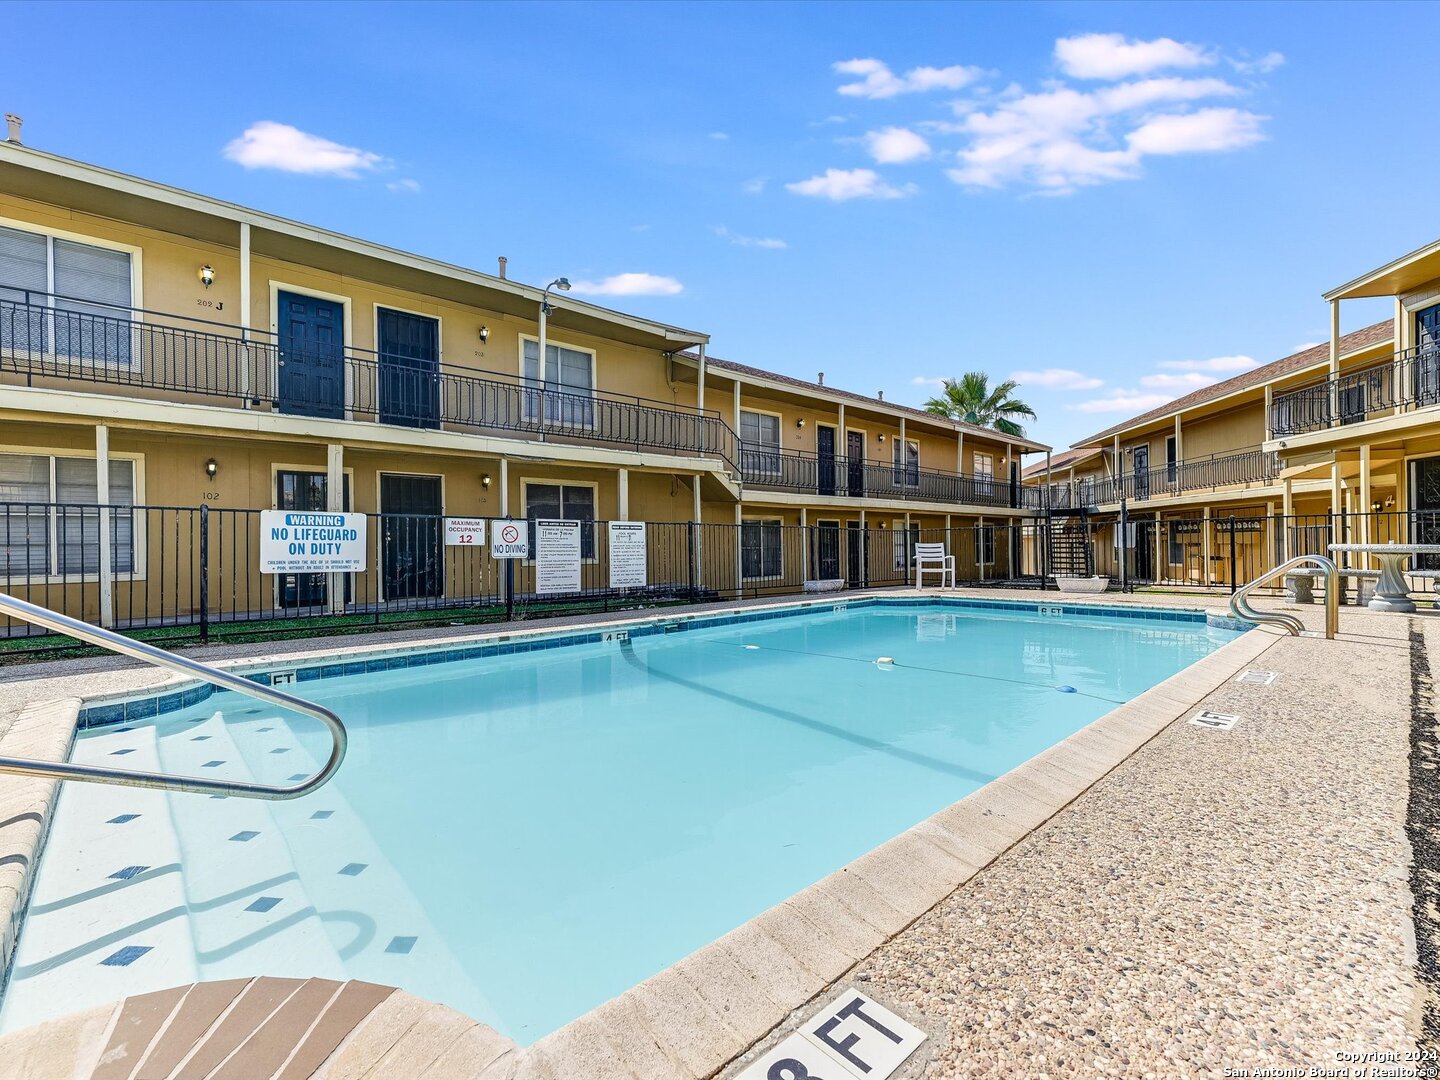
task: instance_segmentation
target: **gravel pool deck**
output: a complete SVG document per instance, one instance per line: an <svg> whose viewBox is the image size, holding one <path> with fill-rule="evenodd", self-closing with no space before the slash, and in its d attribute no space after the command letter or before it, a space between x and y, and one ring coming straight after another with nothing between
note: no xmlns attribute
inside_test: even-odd
<svg viewBox="0 0 1440 1080"><path fill-rule="evenodd" d="M744 1054L710 1075L732 1080L843 988L859 988L930 1036L895 1077L1203 1077L1281 1075L1436 1075L1402 1056L1435 1047L1440 1018L1433 989L1440 949L1440 837L1432 849L1430 823L1440 808L1440 753L1430 697L1430 659L1440 645L1440 611L1403 616L1346 607L1338 641L1277 635L1249 668L1275 672L1272 685L1226 681L1207 694L1202 707L1241 717L1228 732L1191 724L1188 711L963 885L858 962ZM0 670L0 735L26 706L50 698L141 689L164 677L120 660L93 659ZM299 657L330 649L382 648L445 640L503 629L493 626L186 650L204 660ZM1224 597L1142 593L1067 600L1196 608L1223 606ZM1269 599L1257 606L1293 611L1318 630L1324 610ZM1054 601L1057 593L961 590L961 594ZM1382 1073L1358 1055L1402 1055ZM624 620L614 613L570 623Z"/></svg>

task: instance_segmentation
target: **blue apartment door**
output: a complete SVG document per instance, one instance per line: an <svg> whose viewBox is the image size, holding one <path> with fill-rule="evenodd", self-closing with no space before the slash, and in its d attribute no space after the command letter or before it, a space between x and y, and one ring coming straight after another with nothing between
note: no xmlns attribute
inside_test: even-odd
<svg viewBox="0 0 1440 1080"><path fill-rule="evenodd" d="M283 414L333 418L344 418L344 307L337 302L283 291L278 293L277 304L279 308L278 333L279 364L278 381L278 409Z"/></svg>
<svg viewBox="0 0 1440 1080"><path fill-rule="evenodd" d="M379 410L381 423L434 428L439 424L439 372L438 323L435 319L383 308L379 312Z"/></svg>

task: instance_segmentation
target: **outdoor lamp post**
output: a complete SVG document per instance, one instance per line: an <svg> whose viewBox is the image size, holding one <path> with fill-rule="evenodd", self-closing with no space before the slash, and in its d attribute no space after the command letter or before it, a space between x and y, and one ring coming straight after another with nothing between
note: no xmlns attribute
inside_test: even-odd
<svg viewBox="0 0 1440 1080"><path fill-rule="evenodd" d="M538 421L543 432L545 420L545 410L544 391L547 343L547 317L553 311L547 299L552 289L567 292L572 288L568 278L562 276L555 279L547 285L542 295L538 323L537 372L537 381L539 385L539 410Z"/></svg>

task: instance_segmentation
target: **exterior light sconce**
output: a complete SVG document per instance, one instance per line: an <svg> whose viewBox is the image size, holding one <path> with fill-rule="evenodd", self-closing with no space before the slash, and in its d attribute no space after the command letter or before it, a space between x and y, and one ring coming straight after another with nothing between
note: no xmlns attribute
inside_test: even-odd
<svg viewBox="0 0 1440 1080"><path fill-rule="evenodd" d="M1379 500L1372 502L1370 509L1372 513L1378 513L1382 508L1382 504Z"/></svg>
<svg viewBox="0 0 1440 1080"><path fill-rule="evenodd" d="M203 286L208 289L213 283L215 279L215 272L213 267L208 264L201 267L198 271L198 277Z"/></svg>
<svg viewBox="0 0 1440 1080"><path fill-rule="evenodd" d="M490 333L488 325L482 325L479 329L478 333L479 339L482 345L487 343Z"/></svg>
<svg viewBox="0 0 1440 1080"><path fill-rule="evenodd" d="M491 484L491 476L488 472L481 476L480 480L482 488L488 491Z"/></svg>
<svg viewBox="0 0 1440 1080"><path fill-rule="evenodd" d="M878 441L880 444L884 444L886 437L882 432L878 437Z"/></svg>
<svg viewBox="0 0 1440 1080"><path fill-rule="evenodd" d="M805 426L806 420L802 417L797 419L795 425L797 429L803 429Z"/></svg>
<svg viewBox="0 0 1440 1080"><path fill-rule="evenodd" d="M205 464L205 472L208 479L214 479L218 471L218 462L213 458L209 458Z"/></svg>

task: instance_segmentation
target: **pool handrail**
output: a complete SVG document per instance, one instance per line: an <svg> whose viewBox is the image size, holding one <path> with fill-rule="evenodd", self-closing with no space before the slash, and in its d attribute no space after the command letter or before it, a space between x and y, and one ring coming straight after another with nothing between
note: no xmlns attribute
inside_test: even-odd
<svg viewBox="0 0 1440 1080"><path fill-rule="evenodd" d="M342 720L331 710L274 688L75 619L0 592L0 613L64 634L113 652L310 716L325 725L333 741L329 758L319 771L302 782L290 786L270 785L243 781L180 776L62 762L52 762L0 756L0 773L5 773L210 795L231 796L269 800L286 800L301 797L324 785L340 767L347 749L347 734Z"/></svg>
<svg viewBox="0 0 1440 1080"><path fill-rule="evenodd" d="M1229 609L1234 617L1257 623L1269 623L1282 626L1292 635L1299 636L1304 630L1304 624L1296 617L1282 612L1260 613L1249 604L1248 595L1252 590L1300 565L1310 563L1318 564L1324 574L1325 590L1325 637L1333 641L1338 631L1339 603L1339 572L1335 563L1324 555L1306 555L1293 557L1242 586L1230 596Z"/></svg>

